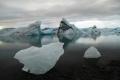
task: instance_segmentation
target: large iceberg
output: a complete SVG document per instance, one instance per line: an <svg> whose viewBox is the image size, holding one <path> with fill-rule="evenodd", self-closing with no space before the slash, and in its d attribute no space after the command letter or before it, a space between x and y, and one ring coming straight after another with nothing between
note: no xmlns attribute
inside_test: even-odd
<svg viewBox="0 0 120 80"><path fill-rule="evenodd" d="M57 42L56 43L52 43L48 45L44 45L44 46L40 48L32 46L32 47L25 49L22 50L16 53L17 54L13 57L19 60L20 62L24 64L24 66L22 70L27 72L32 73L37 75L38 74L43 74L47 72L54 67L56 63L60 57L64 52L63 45L63 43Z"/></svg>
<svg viewBox="0 0 120 80"><path fill-rule="evenodd" d="M41 27L40 29L41 22L39 21L37 21L33 23L27 26L28 27L17 28L14 30L13 31L11 35L14 36L27 36L31 35L29 36L40 35L41 33Z"/></svg>
<svg viewBox="0 0 120 80"><path fill-rule="evenodd" d="M14 30L16 28L2 28L4 29L0 29L0 36L1 36L5 34Z"/></svg>
<svg viewBox="0 0 120 80"><path fill-rule="evenodd" d="M94 47L91 47L89 48L85 51L84 58L97 58L101 57L101 53Z"/></svg>
<svg viewBox="0 0 120 80"><path fill-rule="evenodd" d="M40 29L41 22L39 21L37 21L27 26L18 28L7 28L0 30L0 37L4 38L5 37L16 37L14 38L18 37L29 36L34 36L42 34L41 33L41 27Z"/></svg>
<svg viewBox="0 0 120 80"><path fill-rule="evenodd" d="M63 18L58 29L58 37L61 39L65 37L66 38L70 40L73 40L78 38L79 37L89 37L95 39L101 35L101 31L95 26L88 28L82 29L78 29L75 25L71 24L69 24L69 22L65 19Z"/></svg>
<svg viewBox="0 0 120 80"><path fill-rule="evenodd" d="M59 38L60 38L67 37L65 38L72 40L70 39L74 39L75 36L80 34L80 33L79 29L72 24L68 24L70 23L65 19L63 18L58 29L58 33L57 33Z"/></svg>

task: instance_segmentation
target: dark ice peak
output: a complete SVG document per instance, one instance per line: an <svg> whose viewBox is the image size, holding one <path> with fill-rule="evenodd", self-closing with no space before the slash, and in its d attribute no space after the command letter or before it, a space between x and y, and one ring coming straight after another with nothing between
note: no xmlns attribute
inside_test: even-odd
<svg viewBox="0 0 120 80"><path fill-rule="evenodd" d="M98 27L95 25L91 28L96 29Z"/></svg>
<svg viewBox="0 0 120 80"><path fill-rule="evenodd" d="M71 26L73 25L69 24L69 22L64 18L63 18L60 23L60 24L59 28L63 30L67 30L73 27Z"/></svg>

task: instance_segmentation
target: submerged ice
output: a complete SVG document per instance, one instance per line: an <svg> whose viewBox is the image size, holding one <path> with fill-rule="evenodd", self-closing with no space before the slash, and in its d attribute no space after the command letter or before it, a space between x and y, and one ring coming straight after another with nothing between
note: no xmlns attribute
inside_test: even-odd
<svg viewBox="0 0 120 80"><path fill-rule="evenodd" d="M64 52L63 45L63 43L57 42L56 43L52 43L47 45L44 45L44 46L40 48L32 46L32 47L25 49L22 50L16 53L17 54L13 57L19 60L20 62L24 64L24 66L22 70L28 72L35 74L44 74L54 67L56 63L60 57Z"/></svg>

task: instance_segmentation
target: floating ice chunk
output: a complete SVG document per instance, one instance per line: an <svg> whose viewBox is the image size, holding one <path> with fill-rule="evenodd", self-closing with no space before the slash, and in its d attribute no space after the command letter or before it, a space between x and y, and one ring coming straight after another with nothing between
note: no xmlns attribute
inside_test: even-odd
<svg viewBox="0 0 120 80"><path fill-rule="evenodd" d="M97 58L101 57L101 55L99 51L94 47L91 47L89 48L85 51L84 58Z"/></svg>
<svg viewBox="0 0 120 80"><path fill-rule="evenodd" d="M33 47L33 46L29 48L21 50L22 51L17 52L15 56L13 57L19 60L20 62L24 64L24 66L22 70L27 72L29 71L30 73L37 74L43 74L45 73L54 67L60 56L64 53L63 44L64 43L57 42L56 43L52 43L48 45L44 45L44 46L40 48L36 47Z"/></svg>

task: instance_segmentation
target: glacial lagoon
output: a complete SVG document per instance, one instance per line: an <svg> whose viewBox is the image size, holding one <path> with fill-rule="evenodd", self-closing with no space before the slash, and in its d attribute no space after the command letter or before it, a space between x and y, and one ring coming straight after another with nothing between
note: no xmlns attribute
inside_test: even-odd
<svg viewBox="0 0 120 80"><path fill-rule="evenodd" d="M100 36L95 39L94 38L80 37L77 38L73 40L71 39L64 38L60 39L56 36L52 36L48 35L50 36L46 36L38 37L40 36L27 38L12 40L5 40L1 39L0 44L0 77L5 80L116 80L120 79L119 75L120 73L120 36L114 35L104 36ZM85 58L84 55L86 50L91 46L95 47L100 53L102 57L96 58Z"/></svg>

